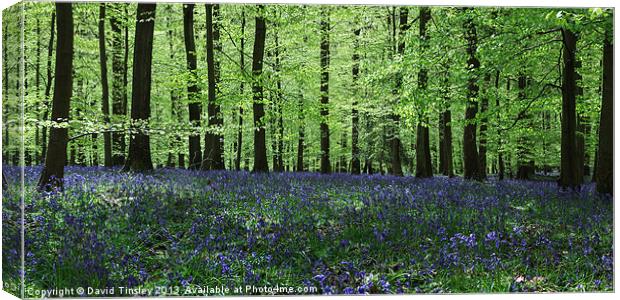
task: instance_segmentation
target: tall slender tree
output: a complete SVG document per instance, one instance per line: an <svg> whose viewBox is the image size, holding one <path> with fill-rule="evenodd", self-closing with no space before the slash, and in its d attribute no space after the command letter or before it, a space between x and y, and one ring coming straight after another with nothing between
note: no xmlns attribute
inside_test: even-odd
<svg viewBox="0 0 620 300"><path fill-rule="evenodd" d="M99 14L99 21L98 25L99 41L100 68L101 72L102 96L101 100L103 120L108 128L110 121L109 115L110 113L109 96L109 91L107 69L106 41L105 34L106 3L100 3ZM112 166L112 154L111 135L108 129L103 133L104 139L104 164L107 168Z"/></svg>
<svg viewBox="0 0 620 300"><path fill-rule="evenodd" d="M439 117L439 166L440 171L443 175L451 177L454 176L453 165L452 131L451 126L450 93L450 85L449 78L450 80L449 64L445 63L444 66L442 87L443 89L443 107Z"/></svg>
<svg viewBox="0 0 620 300"><path fill-rule="evenodd" d="M123 123L127 113L127 109L126 96L127 92L126 75L126 71L124 61L124 52L127 47L123 42L122 28L126 26L123 18L119 17L121 14L121 4L110 4L110 8L113 8L110 15L112 50L112 120L116 123ZM113 132L111 137L112 141L112 164L116 166L125 164L126 152L126 134L123 130Z"/></svg>
<svg viewBox="0 0 620 300"><path fill-rule="evenodd" d="M57 18L58 37L56 47L57 51L55 69L55 74L54 93L52 101L52 106L51 121L55 123L50 130L50 137L45 158L45 163L38 184L39 189L43 189L47 190L55 188L63 188L64 167L67 159L66 155L68 139L68 129L65 125L69 122L70 103L72 95L73 55L73 38L74 32L72 8L72 3L55 3Z"/></svg>
<svg viewBox="0 0 620 300"><path fill-rule="evenodd" d="M416 177L426 178L433 176L433 172L430 151L430 143L428 121L426 116L423 112L419 114L417 127L416 142ZM431 11L429 7L421 7L419 14L419 28L420 50L422 53L426 52L428 41L427 25L431 18ZM422 91L427 90L428 80L428 70L424 68L420 68L418 75L418 89ZM402 25L402 16L401 14L401 27Z"/></svg>
<svg viewBox="0 0 620 300"><path fill-rule="evenodd" d="M473 17L469 15L470 7L463 10L467 14L464 26L465 28L465 37L467 44L466 51L468 55L467 68L469 76L468 81L467 99L465 115L465 124L463 132L463 150L464 178L480 180L479 164L476 137L476 133L477 127L476 123L477 105L477 98L479 89L477 81L478 79L477 72L480 66L480 62L476 56L477 48L477 37L476 26Z"/></svg>
<svg viewBox="0 0 620 300"><path fill-rule="evenodd" d="M359 113L358 108L359 86L358 86L360 58L359 51L359 47L361 28L355 28L353 31L354 36L352 62L353 60L352 70L353 86L354 92L351 112L352 116L351 139L351 173L355 175L359 175L361 171L360 166L359 132Z"/></svg>
<svg viewBox="0 0 620 300"><path fill-rule="evenodd" d="M243 101L239 106L238 116L238 120L237 137L235 144L235 161L234 165L236 170L241 170L241 162L243 135L243 116L244 112L243 107ZM245 26L246 24L245 11L242 7L241 18L241 25L240 48L240 67L241 73L245 73ZM244 79L240 83L240 97L244 98Z"/></svg>
<svg viewBox="0 0 620 300"><path fill-rule="evenodd" d="M305 172L304 161L305 135L304 124L304 98L303 93L300 92L298 98L298 120L299 124L298 127L298 140L297 151L296 172Z"/></svg>
<svg viewBox="0 0 620 300"><path fill-rule="evenodd" d="M221 53L221 49L219 27L220 16L219 15L219 5L215 4L206 4L206 43L208 71L208 129L205 135L205 147L201 169L206 170L220 170L225 168L223 155L224 147L223 134L219 133L219 129L223 126L223 119L221 113L221 109L217 97L219 89L220 68L219 61L215 56L214 52Z"/></svg>
<svg viewBox="0 0 620 300"><path fill-rule="evenodd" d="M487 130L489 119L487 115L489 98L488 97L488 92L481 97L480 102L480 111L481 117L479 131L479 143L478 147L479 157L479 166L480 178L486 179L487 175ZM491 90L490 85L491 77L491 73L487 72L484 77L484 86L486 87L487 91Z"/></svg>
<svg viewBox="0 0 620 300"><path fill-rule="evenodd" d="M198 86L198 80L196 71L197 67L197 56L194 35L194 4L183 4L183 23L186 59L186 63L189 74L187 85L187 90L189 114L189 121L194 128L200 128L201 107ZM201 166L202 158L200 139L200 133L192 131L189 137L189 169L197 169Z"/></svg>
<svg viewBox="0 0 620 300"><path fill-rule="evenodd" d="M321 10L320 31L320 66L321 72L320 89L321 95L320 104L321 102L320 111L321 118L320 127L320 147L321 151L320 170L321 173L331 173L330 153L330 135L328 122L329 112L329 76L330 54L330 28L329 11L327 7L323 7Z"/></svg>
<svg viewBox="0 0 620 300"><path fill-rule="evenodd" d="M150 107L151 78L152 56L156 4L139 3L137 11L133 62L132 91L131 116L132 123L128 158L123 169L126 171L145 171L153 169L151 157L150 140L148 132L148 124L151 112Z"/></svg>
<svg viewBox="0 0 620 300"><path fill-rule="evenodd" d="M562 117L561 122L562 126L561 149L560 178L558 182L560 187L575 189L579 187L581 182L578 170L576 156L576 93L576 80L575 71L576 55L577 35L570 29L562 28L563 51L562 96Z"/></svg>
<svg viewBox="0 0 620 300"><path fill-rule="evenodd" d="M266 28L264 16L264 6L258 5L257 10L257 14L255 18L255 32L253 52L252 72L253 78L252 82L253 98L254 138L254 163L253 172L269 172L268 166L265 136L265 127L263 117L265 116L263 94L263 83L261 79L265 46L265 42Z"/></svg>
<svg viewBox="0 0 620 300"><path fill-rule="evenodd" d="M605 34L603 46L603 73L602 100L599 131L599 141L597 154L596 179L596 188L598 193L604 193L613 194L613 110L613 57L614 53L613 48L613 38L609 30Z"/></svg>

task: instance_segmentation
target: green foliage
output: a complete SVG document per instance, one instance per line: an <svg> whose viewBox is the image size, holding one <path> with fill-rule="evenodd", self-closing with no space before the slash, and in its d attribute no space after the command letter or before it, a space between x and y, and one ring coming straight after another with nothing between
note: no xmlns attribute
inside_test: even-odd
<svg viewBox="0 0 620 300"><path fill-rule="evenodd" d="M538 164L558 166L560 134L561 73L562 27L578 32L577 56L581 63L579 84L584 91L577 104L577 114L590 123L590 129L586 136L586 151L593 159L600 103L602 41L612 30L612 10L600 8L579 9L519 8L480 7L471 10L449 7L431 7L432 20L427 24L428 39L422 41L419 36L418 7L408 7L410 28L404 35L405 50L402 56L393 51L400 38L398 32L394 37L388 19L392 14L398 19L399 8L375 6L330 6L330 114L327 119L330 128L332 153L347 162L351 160L351 143L341 143L351 136L351 111L355 102L360 113L360 147L363 155L385 165L389 157L386 140L392 111L401 117L400 134L406 158L412 159L415 140L415 127L418 122L436 129L440 111L451 108L456 165L459 161L468 77L463 22L471 17L477 30L478 43L477 54L482 66L475 71L480 91L477 100L488 99L488 112L478 114L475 123L488 118L488 161L496 161L499 151L510 152L523 138L531 141L531 158ZM187 136L213 131L224 133L225 161L229 168L235 156L238 127L239 109L244 110L242 158L252 157L252 80L259 80L265 90L267 145L282 138L287 164L294 165L299 128L304 128L306 153L311 168L318 166L320 109L319 5L267 5L262 13L268 22L263 76L254 79L250 74L256 7L251 5L223 4L221 10L220 38L223 51L215 53L222 69L217 100L222 108L224 127L209 129L205 122L199 127L189 123L187 111L187 83L192 79L185 65L182 6L178 4L160 4L157 9L153 58L152 117L148 122L154 163L164 165L170 153L184 153L187 148ZM103 155L103 139L101 135L94 139L88 134L128 128L128 117L113 116L111 125L104 125L101 109L101 93L97 26L98 4L76 2L74 6L75 30L74 95L71 106L70 137L80 137L70 141L81 148L89 162ZM53 3L26 2L24 6L24 45L26 90L24 96L25 143L27 152L38 155L42 146L42 132L53 125L44 116L50 108L44 92L47 83L47 48ZM5 14L6 67L10 82L3 82L5 131L13 128L7 115L18 113L19 91L15 88L19 77L19 29L9 27L19 15ZM199 4L195 9L194 27L198 64L196 79L200 91L196 100L204 106L201 119L207 120L207 80L205 22L205 8ZM129 33L128 98L131 99L131 76L136 4L108 5L106 19L108 70L112 70L112 49L110 18L116 17ZM352 84L354 29L361 28L359 44L360 74L356 85ZM5 156L19 150L18 135L5 132ZM428 86L424 89L418 88L418 70L428 69ZM524 99L519 97L517 79L522 73L528 80ZM431 149L435 152L439 131L431 129ZM281 107L284 128L282 136L278 131L277 123L280 113L276 106ZM245 18L244 49L240 49L242 13ZM394 95L395 79L399 73L403 79L402 88ZM276 70L276 49L279 55L279 70ZM245 61L244 69L239 68L241 55ZM53 72L55 51L50 64ZM273 149L268 149L268 156L274 156Z"/></svg>

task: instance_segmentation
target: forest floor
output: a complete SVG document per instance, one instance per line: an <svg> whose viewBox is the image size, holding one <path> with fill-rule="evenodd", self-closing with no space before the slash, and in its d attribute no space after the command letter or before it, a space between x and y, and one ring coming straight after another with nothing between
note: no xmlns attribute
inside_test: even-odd
<svg viewBox="0 0 620 300"><path fill-rule="evenodd" d="M270 290L246 290L246 286L263 287L294 287L293 294L314 293L379 293L609 291L613 289L613 199L597 196L590 184L578 192L559 192L555 182L500 181L471 182L456 178L417 179L412 177L329 175L310 173L283 173L257 174L229 171L204 172L173 169L160 169L147 174L128 174L105 168L67 167L64 192L40 194L34 190L41 167L30 167L25 170L26 238L25 243L26 289L86 287L140 287L152 294L200 295L220 292L200 289L216 287L243 288L241 294L270 293ZM14 284L19 264L19 216L17 183L13 181L3 195L3 260L5 281ZM4 167L8 178L18 178L17 168ZM148 290L166 286L167 290Z"/></svg>

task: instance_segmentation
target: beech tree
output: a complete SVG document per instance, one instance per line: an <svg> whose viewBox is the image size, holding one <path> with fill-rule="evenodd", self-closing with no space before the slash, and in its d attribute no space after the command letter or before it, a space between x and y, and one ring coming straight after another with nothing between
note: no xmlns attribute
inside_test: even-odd
<svg viewBox="0 0 620 300"><path fill-rule="evenodd" d="M128 158L123 169L129 171L145 171L153 169L150 145L150 138L148 132L148 123L151 113L150 105L151 95L151 75L153 39L156 5L139 3L137 11L133 64L132 96L131 119L132 123Z"/></svg>
<svg viewBox="0 0 620 300"><path fill-rule="evenodd" d="M55 188L63 188L64 168L67 158L66 154L68 139L68 129L66 126L69 120L70 103L72 95L73 69L73 37L74 33L72 3L55 3L57 19L58 37L56 45L57 53L56 57L55 70L54 92L52 102L51 120L54 124L50 129L50 137L45 157L45 163L38 184L39 189L49 190Z"/></svg>

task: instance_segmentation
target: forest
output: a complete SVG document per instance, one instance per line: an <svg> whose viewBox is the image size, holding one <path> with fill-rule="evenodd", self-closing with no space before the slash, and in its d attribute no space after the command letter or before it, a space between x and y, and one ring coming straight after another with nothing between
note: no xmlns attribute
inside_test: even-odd
<svg viewBox="0 0 620 300"><path fill-rule="evenodd" d="M83 286L122 293L117 287L140 287L140 295L275 294L270 290L244 287L295 286L291 294L326 294L613 291L613 8L547 8L325 5L23 2L3 10L2 53L3 274L8 292L34 298L37 290ZM204 286L229 287L230 293L203 291Z"/></svg>

